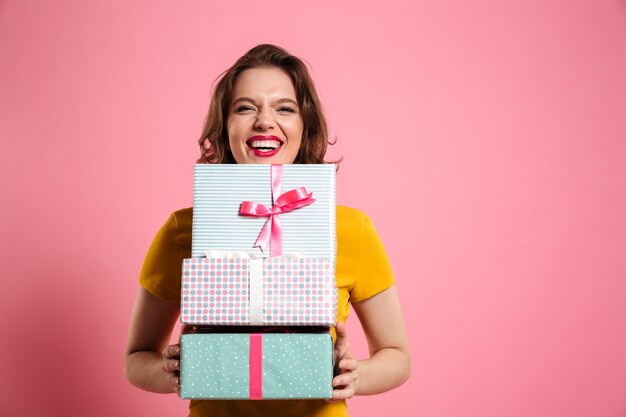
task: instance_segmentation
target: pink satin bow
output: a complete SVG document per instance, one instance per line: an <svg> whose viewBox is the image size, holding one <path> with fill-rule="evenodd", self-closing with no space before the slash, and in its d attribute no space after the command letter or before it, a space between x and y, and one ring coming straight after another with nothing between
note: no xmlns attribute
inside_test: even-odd
<svg viewBox="0 0 626 417"><path fill-rule="evenodd" d="M240 215L244 215L258 217L269 217L255 242L254 247L259 247L262 251L266 250L268 244L270 244L270 257L279 256L282 254L282 227L279 215L308 205L316 201L312 197L312 193L307 193L305 187L301 187L288 191L281 195L282 173L282 165L271 164L271 183L273 206L270 208L262 204L248 201L243 201L240 209Z"/></svg>

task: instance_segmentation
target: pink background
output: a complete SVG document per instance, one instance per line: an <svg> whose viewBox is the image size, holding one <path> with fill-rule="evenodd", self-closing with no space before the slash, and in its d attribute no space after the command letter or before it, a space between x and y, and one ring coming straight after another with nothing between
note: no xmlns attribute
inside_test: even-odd
<svg viewBox="0 0 626 417"><path fill-rule="evenodd" d="M129 385L123 377L123 349L140 267L151 238L172 210L191 205L192 165L213 79L249 48L263 42L277 43L309 61L333 132L340 139L330 156L345 155L338 177L338 202L363 209L373 218L394 266L412 350L413 373L409 383L383 396L355 398L349 404L353 416L626 416L626 4L625 0L406 1L367 3L360 1L275 2L157 1L34 1L0 0L0 255L3 285L0 293L1 341L0 415L185 416L186 403L174 397L145 393ZM361 356L367 352L355 318L350 324L354 350Z"/></svg>

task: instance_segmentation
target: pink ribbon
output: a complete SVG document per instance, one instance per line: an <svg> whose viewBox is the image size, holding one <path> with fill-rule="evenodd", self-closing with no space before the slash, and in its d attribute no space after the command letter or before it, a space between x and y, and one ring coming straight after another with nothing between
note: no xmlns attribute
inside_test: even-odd
<svg viewBox="0 0 626 417"><path fill-rule="evenodd" d="M257 217L268 217L268 218L257 239L253 247L258 247L264 252L269 244L271 257L282 255L282 227L280 218L280 214L285 213L308 205L316 201L312 197L312 193L307 193L305 187L299 187L281 194L282 174L282 165L271 164L271 188L272 192L273 206L270 208L262 204L248 201L243 201L240 209L240 214Z"/></svg>
<svg viewBox="0 0 626 417"><path fill-rule="evenodd" d="M263 399L262 388L262 334L252 333L249 340L249 396L250 400L259 400Z"/></svg>

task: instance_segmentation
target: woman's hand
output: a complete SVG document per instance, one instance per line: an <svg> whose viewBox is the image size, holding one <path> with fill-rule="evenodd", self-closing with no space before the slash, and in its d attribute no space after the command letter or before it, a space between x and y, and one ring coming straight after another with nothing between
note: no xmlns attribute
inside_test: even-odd
<svg viewBox="0 0 626 417"><path fill-rule="evenodd" d="M176 393L180 395L180 344L174 344L166 347L162 352L163 361L162 364L162 368L167 374L167 380Z"/></svg>
<svg viewBox="0 0 626 417"><path fill-rule="evenodd" d="M167 381L177 394L180 395L180 340L179 343L167 346L162 352L162 368L167 374ZM184 324L181 329L181 335L189 333L193 328L195 326Z"/></svg>
<svg viewBox="0 0 626 417"><path fill-rule="evenodd" d="M335 327L337 337L334 349L335 373L332 383L333 388L332 399L327 401L332 402L348 399L355 395L355 384L358 376L357 372L358 366L358 360L354 357L350 351L348 337L345 323L338 321Z"/></svg>
<svg viewBox="0 0 626 417"><path fill-rule="evenodd" d="M125 375L132 384L144 390L160 393L169 393L178 392L179 387L177 371L180 366L179 356L180 347L176 345L167 346L169 342L170 336L179 314L179 306L175 304L166 302L151 294L141 286L138 291L130 326L125 355Z"/></svg>

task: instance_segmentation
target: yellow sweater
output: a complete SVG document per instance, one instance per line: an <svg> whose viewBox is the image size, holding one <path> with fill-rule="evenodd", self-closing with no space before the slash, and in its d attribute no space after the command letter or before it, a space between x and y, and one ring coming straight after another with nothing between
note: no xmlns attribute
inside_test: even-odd
<svg viewBox="0 0 626 417"><path fill-rule="evenodd" d="M338 290L337 321L346 321L350 312L349 304L367 299L390 287L395 282L385 250L369 218L361 211L337 205L336 216L337 246L336 271L336 283ZM154 295L168 302L179 304L181 287L181 268L182 260L191 256L192 208L187 208L172 213L155 237L146 256L139 281L144 288ZM348 416L345 401L337 403L328 403L322 400L273 400L253 401L231 400L206 400L190 402L190 417L279 416L298 416L333 417Z"/></svg>

